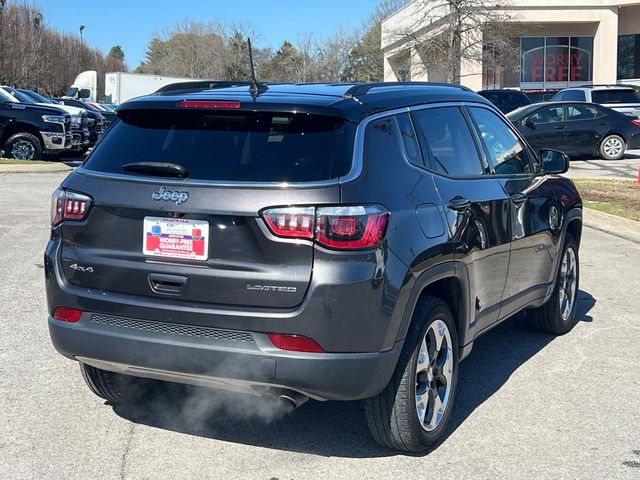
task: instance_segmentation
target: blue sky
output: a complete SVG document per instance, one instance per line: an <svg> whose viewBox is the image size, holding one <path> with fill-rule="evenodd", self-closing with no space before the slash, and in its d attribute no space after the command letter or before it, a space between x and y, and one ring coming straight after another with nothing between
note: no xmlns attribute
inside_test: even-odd
<svg viewBox="0 0 640 480"><path fill-rule="evenodd" d="M147 44L153 33L170 27L178 21L187 18L200 21L241 20L252 24L261 37L257 45L277 48L285 38L294 42L301 33L312 33L321 37L342 26L351 27L359 26L374 8L379 0L273 0L269 1L251 0L183 0L174 1L148 0L34 0L41 7L48 25L64 32L77 32L80 24L85 24L84 39L89 45L97 47L106 53L115 43L123 46L129 66L134 69L144 57Z"/></svg>

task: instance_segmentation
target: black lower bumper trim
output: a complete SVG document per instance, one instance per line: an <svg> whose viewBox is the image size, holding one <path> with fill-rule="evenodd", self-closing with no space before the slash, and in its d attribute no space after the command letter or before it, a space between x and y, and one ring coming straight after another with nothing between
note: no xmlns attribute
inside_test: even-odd
<svg viewBox="0 0 640 480"><path fill-rule="evenodd" d="M66 323L49 318L49 332L55 348L64 355L105 369L133 375L235 390L259 390L270 386L291 389L319 400L354 400L372 397L384 389L394 370L400 353L401 343L397 343L394 349L385 352L365 353L309 353L282 351L272 346L264 334L244 332L251 335L255 342L193 336L93 322L89 313L85 313L79 323Z"/></svg>

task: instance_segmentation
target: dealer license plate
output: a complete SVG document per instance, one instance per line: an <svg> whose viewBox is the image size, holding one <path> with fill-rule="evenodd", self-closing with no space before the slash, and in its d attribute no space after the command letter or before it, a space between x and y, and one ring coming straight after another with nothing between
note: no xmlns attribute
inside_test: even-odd
<svg viewBox="0 0 640 480"><path fill-rule="evenodd" d="M143 254L151 256L199 260L207 260L208 256L209 230L209 223L204 221L176 218L145 217L143 229Z"/></svg>

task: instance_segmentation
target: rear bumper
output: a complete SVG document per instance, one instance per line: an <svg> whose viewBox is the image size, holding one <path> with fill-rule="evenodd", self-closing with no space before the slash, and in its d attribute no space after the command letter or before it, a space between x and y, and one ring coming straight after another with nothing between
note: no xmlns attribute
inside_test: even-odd
<svg viewBox="0 0 640 480"><path fill-rule="evenodd" d="M636 133L636 134L631 135L629 139L627 141L627 148L628 150L632 150L640 148L640 133Z"/></svg>
<svg viewBox="0 0 640 480"><path fill-rule="evenodd" d="M390 351L370 353L306 353L282 351L272 345L265 334L197 327L190 329L182 325L145 321L85 312L78 323L66 323L49 318L49 332L55 348L63 355L102 369L131 375L249 393L259 394L270 388L284 388L294 390L317 400L354 400L372 397L384 389L396 365L402 345L400 341Z"/></svg>

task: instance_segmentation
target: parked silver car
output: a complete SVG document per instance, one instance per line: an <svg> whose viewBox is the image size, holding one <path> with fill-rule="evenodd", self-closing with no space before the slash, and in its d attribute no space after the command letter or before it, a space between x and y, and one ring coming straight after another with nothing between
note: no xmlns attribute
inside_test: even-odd
<svg viewBox="0 0 640 480"><path fill-rule="evenodd" d="M579 87L574 87L563 89L554 96L552 102L563 101L567 101L590 102L599 104L618 111L626 115L634 117L640 117L640 96L632 86L626 85L615 84L613 85L586 85Z"/></svg>

